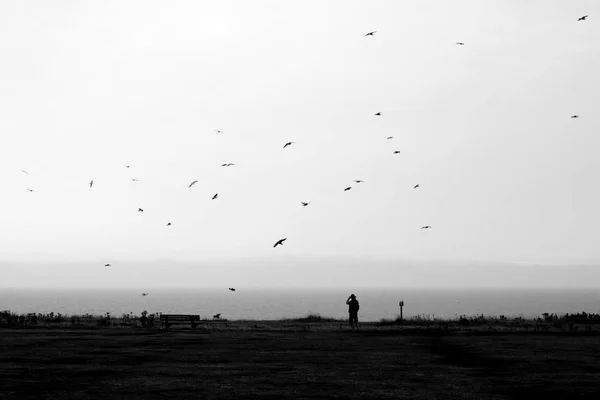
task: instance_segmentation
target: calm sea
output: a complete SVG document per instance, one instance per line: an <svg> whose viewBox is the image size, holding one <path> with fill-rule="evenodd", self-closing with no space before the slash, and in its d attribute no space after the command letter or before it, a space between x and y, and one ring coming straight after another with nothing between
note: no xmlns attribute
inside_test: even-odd
<svg viewBox="0 0 600 400"><path fill-rule="evenodd" d="M9 310L19 313L35 312L40 313L52 312L66 314L102 314L109 312L115 316L132 312L138 315L143 311L170 313L192 313L207 317L221 312L222 318L268 320L304 316L310 313L317 313L325 317L345 318L347 314L346 300L350 292L346 290L334 289L245 290L239 289L235 292L213 289L174 289L159 288L145 290L150 295L143 297L139 289L88 289L84 290L16 289L0 289L0 310ZM404 301L404 316L426 315L449 318L464 314L471 315L481 314L532 317L543 313L600 312L600 289L404 289L353 289L360 302L359 318L364 321L377 321L383 318L395 318L399 312L398 301Z"/></svg>

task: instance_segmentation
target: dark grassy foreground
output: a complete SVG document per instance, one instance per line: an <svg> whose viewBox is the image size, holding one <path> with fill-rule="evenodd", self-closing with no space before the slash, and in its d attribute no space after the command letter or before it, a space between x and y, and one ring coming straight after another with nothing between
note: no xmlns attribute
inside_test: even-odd
<svg viewBox="0 0 600 400"><path fill-rule="evenodd" d="M597 399L600 392L600 336L597 331L581 332L506 332L481 330L452 331L366 325L363 331L355 333L331 323L305 325L264 322L210 329L178 327L170 330L129 328L0 328L0 398L71 399L253 398L438 399L542 399L546 398Z"/></svg>

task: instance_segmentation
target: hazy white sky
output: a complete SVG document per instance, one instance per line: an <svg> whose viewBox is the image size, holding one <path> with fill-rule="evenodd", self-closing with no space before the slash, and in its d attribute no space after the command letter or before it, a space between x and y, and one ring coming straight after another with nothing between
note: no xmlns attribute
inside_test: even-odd
<svg viewBox="0 0 600 400"><path fill-rule="evenodd" d="M176 281L179 271L184 283L209 282L218 286L245 267L240 260L251 259L257 271L238 275L237 285L262 280L269 284L318 284L316 277L348 274L349 284L360 284L370 263L478 260L489 263L490 273L502 273L498 263L539 264L600 264L597 228L600 222L600 148L600 4L596 1L306 1L48 1L0 2L0 227L0 266L5 286L48 281L86 285L119 279L124 283L140 281L144 261L162 265L147 277L147 284ZM411 278L395 268L382 267L370 275L373 286ZM589 271L577 277L584 283L600 278L600 272ZM274 274L260 265L276 265L296 271ZM234 263L229 277L209 266ZM473 276L466 267L453 275L459 282ZM286 237L285 246L272 249L274 241ZM511 278L526 283L531 277L526 274ZM282 150L287 140L297 143Z"/></svg>

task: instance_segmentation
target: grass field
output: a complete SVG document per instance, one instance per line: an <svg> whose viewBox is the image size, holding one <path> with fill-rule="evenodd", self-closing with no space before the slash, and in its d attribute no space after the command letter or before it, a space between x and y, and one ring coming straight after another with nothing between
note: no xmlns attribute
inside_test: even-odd
<svg viewBox="0 0 600 400"><path fill-rule="evenodd" d="M171 330L128 328L0 328L0 399L87 399L94 398L117 399L253 398L426 399L536 399L551 398L596 399L600 390L600 336L597 331L583 332L505 332L481 330L455 331L413 329L367 325L359 333L333 322L307 324L264 321L222 325L213 329L177 327Z"/></svg>

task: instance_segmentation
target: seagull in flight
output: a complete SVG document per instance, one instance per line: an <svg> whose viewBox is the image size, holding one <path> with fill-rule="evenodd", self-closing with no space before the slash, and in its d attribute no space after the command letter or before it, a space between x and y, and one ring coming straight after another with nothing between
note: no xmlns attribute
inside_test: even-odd
<svg viewBox="0 0 600 400"><path fill-rule="evenodd" d="M311 203L309 202L301 202L302 206L305 207L309 205Z"/></svg>
<svg viewBox="0 0 600 400"><path fill-rule="evenodd" d="M219 313L214 315L213 314L213 319L220 319L221 313Z"/></svg>
<svg viewBox="0 0 600 400"><path fill-rule="evenodd" d="M146 296L150 293L145 292L140 295L145 296Z"/></svg>
<svg viewBox="0 0 600 400"><path fill-rule="evenodd" d="M112 264L108 264L108 263L103 266L108 267L112 266L110 265Z"/></svg>
<svg viewBox="0 0 600 400"><path fill-rule="evenodd" d="M374 34L378 31L372 31L368 33L364 36L374 36Z"/></svg>
<svg viewBox="0 0 600 400"><path fill-rule="evenodd" d="M373 115L377 116L381 116L381 112L378 112Z"/></svg>
<svg viewBox="0 0 600 400"><path fill-rule="evenodd" d="M577 115L572 115L571 118L579 118L579 116Z"/></svg>
<svg viewBox="0 0 600 400"><path fill-rule="evenodd" d="M192 181L188 187L189 188L190 188L195 184L199 181L198 180L194 180L193 183Z"/></svg>
<svg viewBox="0 0 600 400"><path fill-rule="evenodd" d="M283 245L283 243L286 239L287 241L287 238L284 238L279 240L274 244L273 248L274 246L274 248L277 247L279 245Z"/></svg>
<svg viewBox="0 0 600 400"><path fill-rule="evenodd" d="M145 211L141 208L138 208L138 212L143 212Z"/></svg>
<svg viewBox="0 0 600 400"><path fill-rule="evenodd" d="M351 189L351 187L347 187L343 190L346 191L352 190Z"/></svg>
<svg viewBox="0 0 600 400"><path fill-rule="evenodd" d="M393 139L393 136L389 136L388 138L387 136L387 140Z"/></svg>
<svg viewBox="0 0 600 400"><path fill-rule="evenodd" d="M221 165L223 167L235 166L234 165L236 164L232 163L226 163Z"/></svg>
<svg viewBox="0 0 600 400"><path fill-rule="evenodd" d="M218 195L218 193L216 193L212 198L211 200L217 199Z"/></svg>
<svg viewBox="0 0 600 400"><path fill-rule="evenodd" d="M170 221L169 224L168 222L166 226L171 226L171 225Z"/></svg>
<svg viewBox="0 0 600 400"><path fill-rule="evenodd" d="M580 21L585 21L588 16L589 15L586 15L581 17L577 20Z"/></svg>
<svg viewBox="0 0 600 400"><path fill-rule="evenodd" d="M25 189L29 191L29 192L33 192L34 190L29 188Z"/></svg>
<svg viewBox="0 0 600 400"><path fill-rule="evenodd" d="M19 170L22 172L28 175L30 174L28 172L24 170Z"/></svg>
<svg viewBox="0 0 600 400"><path fill-rule="evenodd" d="M92 187L94 182L92 179L89 184L90 186L91 189Z"/></svg>
<svg viewBox="0 0 600 400"><path fill-rule="evenodd" d="M138 179L132 178L131 180L135 182L140 181Z"/></svg>
<svg viewBox="0 0 600 400"><path fill-rule="evenodd" d="M419 186L421 185L417 184L412 188L415 189L421 187Z"/></svg>
<svg viewBox="0 0 600 400"><path fill-rule="evenodd" d="M358 184L360 183L364 183L364 181L362 180L355 180L354 182Z"/></svg>
<svg viewBox="0 0 600 400"><path fill-rule="evenodd" d="M130 168L130 165L125 165L126 168Z"/></svg>
<svg viewBox="0 0 600 400"><path fill-rule="evenodd" d="M220 130L213 130L216 132L220 134L224 133Z"/></svg>
<svg viewBox="0 0 600 400"><path fill-rule="evenodd" d="M229 288L229 291L236 291L236 289L234 288Z"/></svg>
<svg viewBox="0 0 600 400"><path fill-rule="evenodd" d="M400 151L399 150L395 150L394 153L395 154L400 154Z"/></svg>
<svg viewBox="0 0 600 400"><path fill-rule="evenodd" d="M421 229L428 229L432 228L432 227L428 225L426 226L421 227Z"/></svg>
<svg viewBox="0 0 600 400"><path fill-rule="evenodd" d="M296 142L287 142L283 147L284 149L288 146L290 146Z"/></svg>
<svg viewBox="0 0 600 400"><path fill-rule="evenodd" d="M462 42L457 42L456 45L464 46L464 43Z"/></svg>

